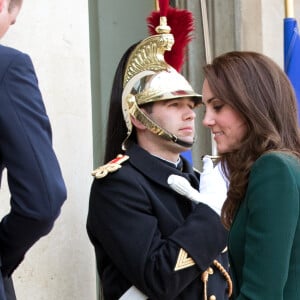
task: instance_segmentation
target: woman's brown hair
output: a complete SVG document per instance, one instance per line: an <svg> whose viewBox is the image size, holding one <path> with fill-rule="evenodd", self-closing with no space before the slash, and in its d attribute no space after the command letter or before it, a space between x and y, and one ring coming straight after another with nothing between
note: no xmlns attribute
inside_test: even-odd
<svg viewBox="0 0 300 300"><path fill-rule="evenodd" d="M236 51L224 54L214 59L212 63L204 67L205 77L215 97L221 99L242 115L248 127L247 133L239 149L229 153L222 154L221 159L226 173L230 181L230 185L226 200L223 206L221 218L225 226L229 228L233 220L236 211L244 197L248 183L249 173L254 162L264 153L270 151L283 151L291 153L300 158L300 137L297 116L297 104L294 91L286 75L278 65L265 55L253 52L240 52Z"/></svg>

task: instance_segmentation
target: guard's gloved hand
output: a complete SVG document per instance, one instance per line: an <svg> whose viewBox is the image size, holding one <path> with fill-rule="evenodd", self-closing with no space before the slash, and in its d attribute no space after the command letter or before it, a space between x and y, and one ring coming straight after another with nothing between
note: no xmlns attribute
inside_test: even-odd
<svg viewBox="0 0 300 300"><path fill-rule="evenodd" d="M190 184L184 177L176 175L170 175L168 179L168 183L173 190L197 203L201 202L211 207L216 213L220 215L221 213L222 206L226 198L228 185L225 177L221 169L220 163L214 168L212 160L208 157L204 157L203 162L203 171L200 178L200 192L193 188Z"/></svg>
<svg viewBox="0 0 300 300"><path fill-rule="evenodd" d="M223 204L227 197L227 192L229 183L222 170L220 161L214 168L213 161L207 155L203 159L203 172L201 173L199 190L201 195L203 195L203 199L202 202L208 205L216 211L220 215Z"/></svg>

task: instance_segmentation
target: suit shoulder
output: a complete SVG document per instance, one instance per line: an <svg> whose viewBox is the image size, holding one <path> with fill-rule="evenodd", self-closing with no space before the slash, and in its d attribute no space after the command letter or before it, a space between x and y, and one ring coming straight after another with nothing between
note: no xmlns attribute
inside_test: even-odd
<svg viewBox="0 0 300 300"><path fill-rule="evenodd" d="M0 45L0 74L1 78L7 71L9 69L13 66L15 66L19 67L25 65L32 65L31 58L26 54L16 49Z"/></svg>
<svg viewBox="0 0 300 300"><path fill-rule="evenodd" d="M14 48L9 47L1 45L0 46L0 59L4 59L6 60L10 58L12 59L13 58L17 56L22 55L20 56L26 55L26 54Z"/></svg>
<svg viewBox="0 0 300 300"><path fill-rule="evenodd" d="M110 173L111 173L115 172L121 168L123 163L129 159L129 155L119 154L117 157L105 164L99 167L92 171L92 176L96 177L94 178L96 179L100 179L105 177Z"/></svg>

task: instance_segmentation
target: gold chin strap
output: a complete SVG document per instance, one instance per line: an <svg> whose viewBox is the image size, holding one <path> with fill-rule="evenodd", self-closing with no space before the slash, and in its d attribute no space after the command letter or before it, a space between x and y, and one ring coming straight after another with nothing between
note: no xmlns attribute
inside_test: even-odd
<svg viewBox="0 0 300 300"><path fill-rule="evenodd" d="M129 94L126 99L128 111L130 115L134 117L150 130L153 133L167 140L172 141L184 147L191 148L194 142L190 143L186 142L182 140L178 139L178 137L171 133L170 133L161 127L147 116L138 106L136 102L135 98L133 95ZM125 150L125 145L127 138L123 143L123 150Z"/></svg>
<svg viewBox="0 0 300 300"><path fill-rule="evenodd" d="M127 100L130 114L133 116L148 128L152 132L168 140L177 140L177 137L161 128L161 127L152 120L145 114L140 109L137 104L133 95L129 95L128 99Z"/></svg>

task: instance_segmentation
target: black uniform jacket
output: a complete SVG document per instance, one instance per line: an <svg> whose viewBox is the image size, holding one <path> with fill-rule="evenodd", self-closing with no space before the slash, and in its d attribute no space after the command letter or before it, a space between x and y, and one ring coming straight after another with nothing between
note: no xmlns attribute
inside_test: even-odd
<svg viewBox="0 0 300 300"><path fill-rule="evenodd" d="M197 190L199 185L198 176L184 159L183 172L151 155L136 145L132 145L126 154L131 158L122 164L121 168L103 178L94 180L91 189L87 228L90 239L95 248L97 266L103 288L105 300L118 299L129 288L134 285L151 299L157 299L170 300L175 299L198 300L203 298L203 283L200 275L210 266L212 262L226 246L227 232L221 224L219 216L210 208L203 204L194 204L188 199L178 194L168 186L167 181L169 175L174 174L193 177L192 184ZM212 294L216 295L217 299L227 299L226 292L226 281L219 271L215 271L208 281L208 296ZM179 253L188 255L180 264ZM183 268L175 271L177 261ZM189 264L191 257L195 264Z"/></svg>

